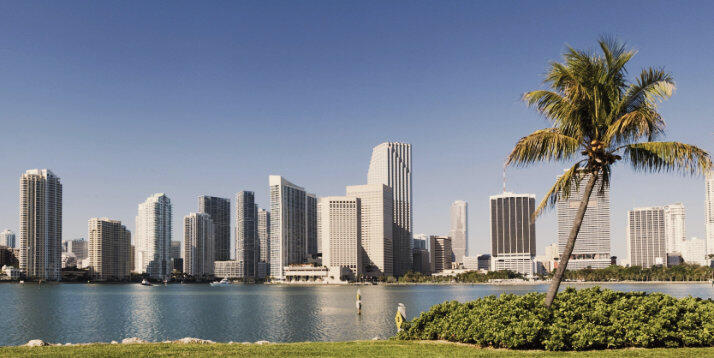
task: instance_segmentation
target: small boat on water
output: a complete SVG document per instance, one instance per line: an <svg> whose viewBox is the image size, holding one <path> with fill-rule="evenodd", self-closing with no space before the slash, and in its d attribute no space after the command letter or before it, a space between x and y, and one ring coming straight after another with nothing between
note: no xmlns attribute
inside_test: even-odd
<svg viewBox="0 0 714 358"><path fill-rule="evenodd" d="M152 286L152 284L145 279L144 278L141 282L141 285L148 286Z"/></svg>
<svg viewBox="0 0 714 358"><path fill-rule="evenodd" d="M223 278L222 280L216 282L212 282L211 281L210 286L227 286L231 284L227 278Z"/></svg>

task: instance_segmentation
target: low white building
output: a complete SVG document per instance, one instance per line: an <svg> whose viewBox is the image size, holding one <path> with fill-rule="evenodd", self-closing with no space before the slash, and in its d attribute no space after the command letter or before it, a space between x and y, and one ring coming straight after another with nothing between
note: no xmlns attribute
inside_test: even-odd
<svg viewBox="0 0 714 358"><path fill-rule="evenodd" d="M285 280L287 282L300 283L347 283L352 276L352 272L350 268L346 266L336 266L332 267L305 265L292 265L284 268Z"/></svg>
<svg viewBox="0 0 714 358"><path fill-rule="evenodd" d="M214 261L214 277L233 279L238 278L244 278L244 265L243 261L233 260L226 261Z"/></svg>
<svg viewBox="0 0 714 358"><path fill-rule="evenodd" d="M11 266L2 266L2 272L4 272L6 276L14 280L20 279L23 274L22 270L18 268Z"/></svg>

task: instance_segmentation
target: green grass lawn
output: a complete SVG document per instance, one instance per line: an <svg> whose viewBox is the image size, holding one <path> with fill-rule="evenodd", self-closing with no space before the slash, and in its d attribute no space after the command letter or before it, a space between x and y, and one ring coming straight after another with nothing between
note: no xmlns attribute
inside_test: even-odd
<svg viewBox="0 0 714 358"><path fill-rule="evenodd" d="M571 357L677 357L714 356L714 348L645 349L630 349L605 351L571 352L519 351L481 349L466 345L434 342L384 341L328 342L271 344L262 345L224 344L203 345L199 344L164 344L160 343L127 345L117 345L101 344L82 346L54 347L0 347L0 356L15 357L21 356L72 357L131 357L154 356L202 356L206 357L223 356L279 357L286 356L331 357L515 357Z"/></svg>

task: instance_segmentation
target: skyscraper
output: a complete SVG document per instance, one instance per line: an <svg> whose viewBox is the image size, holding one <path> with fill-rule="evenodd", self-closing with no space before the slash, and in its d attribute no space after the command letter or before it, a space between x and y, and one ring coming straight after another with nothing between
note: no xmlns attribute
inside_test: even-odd
<svg viewBox="0 0 714 358"><path fill-rule="evenodd" d="M665 226L665 211L664 207L645 207L643 208L638 208L628 211L626 239L627 237L627 251L631 266L639 266L647 268L656 265L666 265L667 244Z"/></svg>
<svg viewBox="0 0 714 358"><path fill-rule="evenodd" d="M66 241L67 252L73 253L78 261L81 261L89 257L89 251L88 242L83 239L85 238L73 239L75 240Z"/></svg>
<svg viewBox="0 0 714 358"><path fill-rule="evenodd" d="M231 256L230 251L230 240L231 236L230 229L230 199L210 196L199 196L198 201L198 212L208 214L213 222L215 230L215 248L214 256L216 261L229 260Z"/></svg>
<svg viewBox="0 0 714 358"><path fill-rule="evenodd" d="M432 247L430 254L431 273L438 273L451 268L453 253L452 249L451 238L442 236L430 236L430 247Z"/></svg>
<svg viewBox="0 0 714 358"><path fill-rule="evenodd" d="M191 213L184 217L184 272L198 278L212 275L214 271L214 258L215 250L214 246L215 236L215 229L210 215L203 213Z"/></svg>
<svg viewBox="0 0 714 358"><path fill-rule="evenodd" d="M258 217L258 231L259 253L259 261L269 263L270 257L270 213L264 209L259 209L257 219Z"/></svg>
<svg viewBox="0 0 714 358"><path fill-rule="evenodd" d="M528 275L535 274L534 259L536 252L536 239L535 222L531 220L535 207L535 194L526 194L504 193L490 197L490 226L492 253L492 266L494 270L508 270Z"/></svg>
<svg viewBox="0 0 714 358"><path fill-rule="evenodd" d="M236 196L236 260L243 262L244 267L243 272L246 277L255 277L255 271L259 256L259 248L257 218L257 207L255 204L254 193L251 191L241 191Z"/></svg>
<svg viewBox="0 0 714 358"><path fill-rule="evenodd" d="M685 209L684 205L680 202L675 204L671 204L664 207L664 220L666 236L666 253L672 253L677 252L681 254L682 252L682 243L686 240Z"/></svg>
<svg viewBox="0 0 714 358"><path fill-rule="evenodd" d="M136 218L135 247L135 271L138 273L148 273L150 277L161 279L170 274L172 270L170 256L170 251L172 235L172 205L170 200L164 193L157 193L150 196L145 202L138 204L138 213Z"/></svg>
<svg viewBox="0 0 714 358"><path fill-rule="evenodd" d="M62 185L59 178L48 169L35 169L26 171L21 177L20 184L20 203L19 262L20 269L28 276L46 280L60 280L62 228Z"/></svg>
<svg viewBox="0 0 714 358"><path fill-rule="evenodd" d="M567 270L575 270L589 267L594 268L606 268L611 264L610 245L610 211L609 186L602 188L602 175L597 180L594 190L590 198L584 218L577 237L573 252L567 266ZM586 183L582 183L578 189L573 185L569 198L566 200L561 197L556 205L557 211L559 255L562 255L585 189Z"/></svg>
<svg viewBox="0 0 714 358"><path fill-rule="evenodd" d="M412 168L411 145L406 143L387 142L378 145L373 148L368 174L368 184L383 184L392 188L393 198L393 274L400 277L412 268L412 254L411 246L413 218L412 187Z"/></svg>
<svg viewBox="0 0 714 358"><path fill-rule="evenodd" d="M714 254L714 170L713 170L706 174L705 185L705 214L706 236L706 251L708 255Z"/></svg>
<svg viewBox="0 0 714 358"><path fill-rule="evenodd" d="M309 257L318 253L319 244L317 238L317 199L315 194L306 193L306 220L307 256Z"/></svg>
<svg viewBox="0 0 714 358"><path fill-rule="evenodd" d="M306 194L304 189L277 175L269 175L270 208L270 276L279 279L284 279L284 267L293 264L302 264L306 258L306 233Z"/></svg>
<svg viewBox="0 0 714 358"><path fill-rule="evenodd" d="M345 266L350 269L354 278L358 278L362 275L363 253L364 249L361 245L360 202L359 198L344 196L321 197L317 206L319 226L319 235L322 242L322 252L323 265L327 267Z"/></svg>
<svg viewBox="0 0 714 358"><path fill-rule="evenodd" d="M370 276L393 276L393 213L393 195L391 187L381 184L346 186L346 196L360 198L361 245L364 251L362 267L365 273Z"/></svg>
<svg viewBox="0 0 714 358"><path fill-rule="evenodd" d="M130 251L131 235L129 230L117 220L111 220L107 218L93 218L89 220L88 227L90 272L93 278L100 280L123 280L128 278L131 270L130 263Z"/></svg>
<svg viewBox="0 0 714 358"><path fill-rule="evenodd" d="M468 205L466 201L457 200L452 203L450 210L450 230L449 235L452 239L452 247L454 255L454 261L456 262L463 263L463 257L468 255Z"/></svg>
<svg viewBox="0 0 714 358"><path fill-rule="evenodd" d="M16 236L11 230L7 229L2 232L0 232L0 246L5 246L11 248L15 248L16 244Z"/></svg>

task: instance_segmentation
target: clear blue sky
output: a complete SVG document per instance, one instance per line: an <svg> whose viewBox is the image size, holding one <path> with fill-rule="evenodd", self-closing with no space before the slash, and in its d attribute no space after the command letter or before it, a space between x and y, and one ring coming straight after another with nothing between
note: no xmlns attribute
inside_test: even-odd
<svg viewBox="0 0 714 358"><path fill-rule="evenodd" d="M573 2L381 1L188 2L0 1L0 229L18 227L18 180L24 169L51 168L64 183L64 239L85 237L89 217L106 216L121 220L133 231L137 204L154 192L167 192L174 204L174 240L182 239L182 217L197 208L197 195L206 194L233 197L240 190L254 190L261 206L266 207L268 174L279 174L321 196L343 194L345 185L364 183L372 146L386 140L413 143L415 233L447 233L449 204L458 198L469 201L471 253L489 252L488 196L501 191L501 163L519 137L549 124L520 102L522 92L540 87L548 61L557 60L567 44L580 48L594 48L599 34L614 35L640 51L629 66L632 74L645 65L663 66L674 74L679 87L675 96L661 106L671 138L714 150L712 95L714 88L714 8L710 2L612 1ZM621 166L615 169L612 188L613 254L625 256L625 212L632 207L682 202L687 206L688 236L703 236L703 179L668 175L643 176ZM540 199L563 168L555 164L509 171L509 191L535 193ZM538 252L556 239L555 212L551 212L537 221Z"/></svg>

